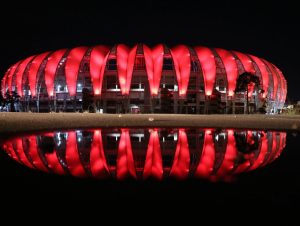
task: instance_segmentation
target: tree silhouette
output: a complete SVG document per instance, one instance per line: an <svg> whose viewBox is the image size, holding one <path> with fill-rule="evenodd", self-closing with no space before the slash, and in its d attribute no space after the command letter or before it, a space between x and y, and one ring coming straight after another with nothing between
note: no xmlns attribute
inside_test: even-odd
<svg viewBox="0 0 300 226"><path fill-rule="evenodd" d="M84 88L82 90L82 110L84 111L88 111L93 112L93 110L89 108L93 102L93 93L92 93L88 90L90 89Z"/></svg>
<svg viewBox="0 0 300 226"><path fill-rule="evenodd" d="M5 95L5 105L10 104L10 110L11 112L15 112L16 111L15 106L16 103L19 103L20 96L18 95L16 91L12 91L11 94L8 90Z"/></svg>
<svg viewBox="0 0 300 226"><path fill-rule="evenodd" d="M2 109L5 105L5 101L4 98L2 94L2 92L0 92L0 106Z"/></svg>
<svg viewBox="0 0 300 226"><path fill-rule="evenodd" d="M236 85L235 93L242 92L246 92L246 104L247 114L249 114L249 99L248 95L249 89L249 84L253 83L255 86L260 87L260 82L259 78L255 75L251 73L247 72L241 73L238 77ZM259 91L262 93L265 91L261 90Z"/></svg>

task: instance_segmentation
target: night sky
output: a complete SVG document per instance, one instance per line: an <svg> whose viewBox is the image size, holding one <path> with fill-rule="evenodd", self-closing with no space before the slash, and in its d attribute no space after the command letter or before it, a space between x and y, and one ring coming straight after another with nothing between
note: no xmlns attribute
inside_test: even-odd
<svg viewBox="0 0 300 226"><path fill-rule="evenodd" d="M280 1L280 3L246 0L248 1L210 1L206 2L185 0L180 2L168 1L142 1L132 2L126 1L120 2L112 1L93 3L85 0L80 3L65 3L53 1L47 1L34 4L26 2L26 6L16 2L1 6L0 16L1 30L0 42L1 52L1 60L0 71L1 77L9 66L19 60L28 56L50 50L56 50L62 48L70 48L82 45L90 46L100 44L112 45L118 43L123 43L130 45L143 42L151 46L161 42L171 46L178 44L184 44L192 46L201 45L239 51L252 54L267 59L276 65L283 71L288 83L288 98L292 100L300 100L300 94L298 84L300 77L298 71L300 46L299 23L300 16L295 1Z"/></svg>

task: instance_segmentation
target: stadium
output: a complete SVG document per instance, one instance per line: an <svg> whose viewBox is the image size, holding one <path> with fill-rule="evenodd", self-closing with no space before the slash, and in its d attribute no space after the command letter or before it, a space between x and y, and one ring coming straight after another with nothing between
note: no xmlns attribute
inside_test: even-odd
<svg viewBox="0 0 300 226"><path fill-rule="evenodd" d="M283 107L287 92L287 83L281 71L276 66L264 59L251 55L239 52L201 46L192 47L184 45L180 45L170 48L162 43L151 48L144 44L138 44L132 47L122 44L118 44L112 47L102 45L91 47L78 47L71 49L62 49L31 56L18 62L10 67L5 74L1 82L1 91L4 98L17 96L18 101L8 104L7 110L27 112L81 112L85 111L103 113L166 113L189 114L233 114L256 113L260 111L266 113L279 113Z"/></svg>

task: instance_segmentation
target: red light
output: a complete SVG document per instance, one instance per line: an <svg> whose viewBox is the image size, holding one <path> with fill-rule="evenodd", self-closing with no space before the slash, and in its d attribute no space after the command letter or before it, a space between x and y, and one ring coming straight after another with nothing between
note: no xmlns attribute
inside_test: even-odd
<svg viewBox="0 0 300 226"><path fill-rule="evenodd" d="M90 60L90 69L91 79L93 84L94 94L99 95L101 95L102 85L105 68L110 49L106 46L98 46L94 47L91 53Z"/></svg>
<svg viewBox="0 0 300 226"><path fill-rule="evenodd" d="M164 49L163 45L161 44L158 45L151 49L147 46L143 45L144 56L146 65L146 67L150 89L152 95L157 95L160 83L161 76L163 63Z"/></svg>
<svg viewBox="0 0 300 226"><path fill-rule="evenodd" d="M195 173L195 177L202 177L206 178L210 176L213 170L213 168L215 160L215 153L213 137L210 130L206 130L205 133L203 148L199 164L198 165Z"/></svg>
<svg viewBox="0 0 300 226"><path fill-rule="evenodd" d="M12 83L13 77L18 66L20 64L18 63L14 64L10 69L8 75L7 73L6 82L6 88L7 86L10 93L12 92Z"/></svg>
<svg viewBox="0 0 300 226"><path fill-rule="evenodd" d="M137 47L137 45L130 49L126 46L122 44L121 44L117 46L117 65L119 81L121 89L122 94L129 94L130 87L132 76L135 59Z"/></svg>
<svg viewBox="0 0 300 226"><path fill-rule="evenodd" d="M32 56L27 58L19 65L18 70L16 73L16 81L17 91L18 95L23 96L22 82L25 70L27 66L35 56Z"/></svg>
<svg viewBox="0 0 300 226"><path fill-rule="evenodd" d="M152 177L156 179L161 180L163 177L163 168L161 152L159 139L158 132L157 130L152 130L150 133L150 137L147 152L143 174L143 178L147 178Z"/></svg>
<svg viewBox="0 0 300 226"><path fill-rule="evenodd" d="M268 61L261 59L269 69L271 72L273 80L273 99L276 100L280 100L281 96L280 98L280 92L278 96L277 94L278 88L278 82L281 82L279 81L278 80L277 74L276 72L272 66Z"/></svg>
<svg viewBox="0 0 300 226"><path fill-rule="evenodd" d="M44 59L48 56L49 52L47 52L36 56L32 61L30 66L28 75L29 85L31 93L31 94L34 98L36 96L36 92L37 76L41 65Z"/></svg>
<svg viewBox="0 0 300 226"><path fill-rule="evenodd" d="M128 178L126 177L131 177L136 178L136 174L133 156L132 151L130 138L128 129L122 129L121 137L120 139L118 151L117 162L116 175L117 179L122 180Z"/></svg>
<svg viewBox="0 0 300 226"><path fill-rule="evenodd" d="M78 177L85 177L86 175L84 168L81 162L77 147L77 145L76 132L69 132L68 134L66 146L66 160L68 167L69 171L73 176Z"/></svg>
<svg viewBox="0 0 300 226"><path fill-rule="evenodd" d="M79 47L72 49L68 55L66 62L65 68L66 80L67 85L70 96L75 96L77 87L76 85L79 72L80 65L83 58L88 48L86 47Z"/></svg>
<svg viewBox="0 0 300 226"><path fill-rule="evenodd" d="M106 160L103 147L101 131L99 130L95 130L94 132L93 141L91 147L90 157L91 171L94 177L99 178L106 178L110 175L109 170Z"/></svg>
<svg viewBox="0 0 300 226"><path fill-rule="evenodd" d="M59 63L61 60L66 51L66 49L63 49L56 51L53 53L51 55L48 59L45 69L45 82L47 89L48 94L49 96L53 96L54 94L54 84L55 76Z"/></svg>
<svg viewBox="0 0 300 226"><path fill-rule="evenodd" d="M214 56L212 52L209 48L205 47L196 47L194 48L197 54L202 69L204 80L205 92L207 96L210 96L212 93L214 87L216 76L216 66Z"/></svg>
<svg viewBox="0 0 300 226"><path fill-rule="evenodd" d="M189 81L191 66L191 62L189 49L185 46L184 45L180 45L175 47L170 50L173 58L175 70L176 72L177 80L179 91L179 96L185 96L186 94Z"/></svg>
<svg viewBox="0 0 300 226"><path fill-rule="evenodd" d="M175 153L173 164L170 173L170 175L176 178L177 179L185 179L188 177L190 160L190 155L189 150L187 137L186 133L183 129L179 129L178 134L178 140Z"/></svg>
<svg viewBox="0 0 300 226"><path fill-rule="evenodd" d="M237 65L235 60L232 56L232 55L229 51L222 49L216 49L216 51L220 57L224 65L226 71L228 86L228 96L232 96L234 95L234 91L236 87L236 82L238 74Z"/></svg>

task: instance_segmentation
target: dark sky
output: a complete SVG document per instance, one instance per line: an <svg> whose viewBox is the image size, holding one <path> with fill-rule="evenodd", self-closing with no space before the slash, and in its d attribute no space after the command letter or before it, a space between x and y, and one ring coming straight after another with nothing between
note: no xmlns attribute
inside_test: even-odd
<svg viewBox="0 0 300 226"><path fill-rule="evenodd" d="M1 60L0 71L1 77L9 66L19 60L28 56L50 50L55 50L61 48L70 48L82 45L89 45L124 43L130 45L139 42L143 42L151 46L158 43L165 43L170 46L178 44L201 45L230 49L252 54L266 59L278 66L283 72L288 82L288 95L290 99L300 100L300 94L298 86L300 81L298 52L300 51L299 39L300 16L295 1L280 1L280 3L250 0L242 1L216 1L210 0L206 2L185 0L177 1L138 1L134 2L126 1L122 2L107 0L107 4L100 0L95 3L84 0L79 3L65 3L48 0L34 4L27 1L23 6L15 2L0 6L0 26L1 31L0 40Z"/></svg>

